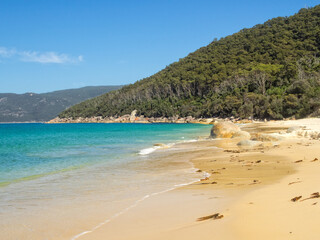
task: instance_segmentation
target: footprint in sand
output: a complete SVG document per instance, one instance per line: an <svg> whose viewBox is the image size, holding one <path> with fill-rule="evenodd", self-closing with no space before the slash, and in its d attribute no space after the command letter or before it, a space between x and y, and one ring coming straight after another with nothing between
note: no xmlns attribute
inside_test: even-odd
<svg viewBox="0 0 320 240"><path fill-rule="evenodd" d="M219 213L215 213L215 214L210 215L198 218L197 221L202 221L211 219L214 220L220 219L224 217L224 216Z"/></svg>
<svg viewBox="0 0 320 240"><path fill-rule="evenodd" d="M302 196L298 196L291 199L292 202L297 202L300 198L301 200Z"/></svg>
<svg viewBox="0 0 320 240"><path fill-rule="evenodd" d="M313 193L310 195L311 196L302 200L301 201L301 202L307 200L316 198L320 198L320 196L319 192L314 192L316 193Z"/></svg>
<svg viewBox="0 0 320 240"><path fill-rule="evenodd" d="M295 183L301 183L303 181L296 181L295 182L291 182L287 185L297 184Z"/></svg>
<svg viewBox="0 0 320 240"><path fill-rule="evenodd" d="M320 198L320 193L318 192L314 192L316 193L312 193L310 196L310 197L300 200L302 197L303 196L298 196L291 199L292 202L297 202L299 199L300 201L301 202L312 199L319 198Z"/></svg>
<svg viewBox="0 0 320 240"><path fill-rule="evenodd" d="M298 160L293 163L300 163L304 161L302 160Z"/></svg>

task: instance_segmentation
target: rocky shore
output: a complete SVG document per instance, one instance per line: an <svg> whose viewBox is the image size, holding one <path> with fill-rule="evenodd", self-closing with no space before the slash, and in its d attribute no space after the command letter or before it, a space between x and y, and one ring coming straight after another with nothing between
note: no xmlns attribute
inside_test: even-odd
<svg viewBox="0 0 320 240"><path fill-rule="evenodd" d="M224 121L228 120L233 122L242 123L249 123L253 120L242 120L234 118L228 118L224 119L216 118L196 118L191 116L183 117L176 116L174 117L146 117L142 115L137 116L137 112L135 109L129 116L129 114L121 116L102 117L102 116L87 117L85 118L81 117L75 118L63 118L57 117L45 123L104 123L191 123L208 124L212 124L216 122Z"/></svg>
<svg viewBox="0 0 320 240"><path fill-rule="evenodd" d="M214 120L213 118L200 118L187 117L183 118L177 117L168 117L170 118L162 117L157 118L151 117L153 118L148 118L143 116L135 117L134 119L130 119L130 115L123 115L125 116L117 117L107 117L103 118L103 117L75 118L60 118L58 117L51 120L46 123L196 123L209 124L213 124Z"/></svg>

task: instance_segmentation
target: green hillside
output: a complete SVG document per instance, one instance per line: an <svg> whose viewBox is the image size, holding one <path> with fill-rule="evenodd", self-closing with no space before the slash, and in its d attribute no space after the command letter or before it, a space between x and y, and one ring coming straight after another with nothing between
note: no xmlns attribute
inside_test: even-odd
<svg viewBox="0 0 320 240"><path fill-rule="evenodd" d="M70 89L39 94L33 93L18 94L8 93L0 93L0 122L15 122L38 121L47 121L57 116L62 111L71 106L87 99L95 97L113 90L119 89L122 86L96 86L92 87L91 86L75 89Z"/></svg>
<svg viewBox="0 0 320 240"><path fill-rule="evenodd" d="M320 105L320 10L320 5L307 9L302 9L292 17L278 17L248 29L244 29L230 36L214 41L207 46L201 48L167 67L154 75L122 88L78 104L61 113L59 117L66 117L119 116L130 113L134 109L138 110L138 113L147 117L174 116L178 115L182 117L190 115L195 117L230 116L245 118L250 117L279 119L292 116L303 117L316 112Z"/></svg>

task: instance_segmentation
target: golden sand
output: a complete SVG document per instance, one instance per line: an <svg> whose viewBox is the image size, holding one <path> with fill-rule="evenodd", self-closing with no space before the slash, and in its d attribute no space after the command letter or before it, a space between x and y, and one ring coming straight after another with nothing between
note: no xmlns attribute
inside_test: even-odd
<svg viewBox="0 0 320 240"><path fill-rule="evenodd" d="M175 190L148 198L131 210L91 233L84 235L77 239L148 240L176 240L180 239L189 240L199 239L246 240L272 240L297 239L312 240L319 239L320 205L319 201L320 181L320 141L316 139L312 140L304 133L299 136L284 134L281 141L264 142L255 147L237 147L238 139L225 139L183 144L179 146L185 149L187 145L189 150L170 155L171 158L179 157L191 159L197 168L211 174L209 178L205 178L201 181ZM290 126L306 126L306 129L316 130L320 123L318 119L283 122L256 123L243 126L242 130L249 131L253 137L257 134L264 133L285 133Z"/></svg>

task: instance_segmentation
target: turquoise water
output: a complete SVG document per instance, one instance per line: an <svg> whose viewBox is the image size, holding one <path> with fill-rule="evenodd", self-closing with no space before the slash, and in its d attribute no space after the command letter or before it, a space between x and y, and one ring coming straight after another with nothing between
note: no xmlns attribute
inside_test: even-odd
<svg viewBox="0 0 320 240"><path fill-rule="evenodd" d="M198 136L207 134L209 126L193 124L0 124L0 186L15 182L34 178L63 171L67 171L103 162L112 164L127 161L142 149L150 147L155 143L171 143L179 141L194 139Z"/></svg>
<svg viewBox="0 0 320 240"><path fill-rule="evenodd" d="M190 182L198 181L204 173L196 173L188 158L188 154L179 154L191 146L187 145L172 145L173 143L196 140L198 136L204 137L209 135L210 126L197 124L0 124L0 239L30 239L34 240L53 239L75 239L78 234L95 229L99 226L106 224L148 198ZM162 143L172 146L168 148L155 149L154 143Z"/></svg>

